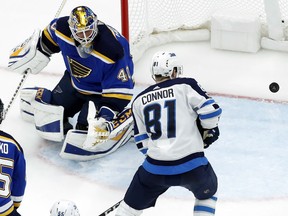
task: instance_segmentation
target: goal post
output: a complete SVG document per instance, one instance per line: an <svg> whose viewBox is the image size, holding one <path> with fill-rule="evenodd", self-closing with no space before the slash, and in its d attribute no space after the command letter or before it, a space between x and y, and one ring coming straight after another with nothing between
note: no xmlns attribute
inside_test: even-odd
<svg viewBox="0 0 288 216"><path fill-rule="evenodd" d="M280 46L286 51L283 45L288 47L287 43L288 4L288 0L229 0L211 0L207 1L191 0L135 0L121 0L122 20L122 32L125 37L128 38L131 46L131 51L136 62L141 57L145 50L151 47L175 41L188 41L211 40L211 21L214 15L234 11L244 17L235 21L240 21L239 28L247 21L246 15L252 15L259 19L260 29L259 47L278 50ZM268 46L260 40L265 37L268 42L272 40L274 44Z"/></svg>
<svg viewBox="0 0 288 216"><path fill-rule="evenodd" d="M128 0L121 0L121 20L122 34L129 42L129 15Z"/></svg>

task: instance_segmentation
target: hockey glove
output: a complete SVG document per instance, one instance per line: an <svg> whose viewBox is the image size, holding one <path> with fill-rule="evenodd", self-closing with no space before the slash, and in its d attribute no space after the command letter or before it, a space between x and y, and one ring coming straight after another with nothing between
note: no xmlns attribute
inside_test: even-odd
<svg viewBox="0 0 288 216"><path fill-rule="evenodd" d="M88 135L88 136L93 137L96 139L96 143L100 143L108 141L108 138L110 134L113 129L113 124L111 121L107 121L107 120L101 117L100 117L93 119L89 120Z"/></svg>
<svg viewBox="0 0 288 216"><path fill-rule="evenodd" d="M209 147L211 144L217 140L220 134L219 129L220 128L216 127L211 129L206 129L206 130L204 129L203 137L204 147L205 149Z"/></svg>

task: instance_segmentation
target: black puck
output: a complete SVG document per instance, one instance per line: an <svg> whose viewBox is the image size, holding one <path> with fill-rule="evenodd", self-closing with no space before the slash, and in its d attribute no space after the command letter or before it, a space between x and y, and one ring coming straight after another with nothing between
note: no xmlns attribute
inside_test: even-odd
<svg viewBox="0 0 288 216"><path fill-rule="evenodd" d="M278 92L280 88L278 83L274 82L272 82L269 86L270 91L274 93Z"/></svg>

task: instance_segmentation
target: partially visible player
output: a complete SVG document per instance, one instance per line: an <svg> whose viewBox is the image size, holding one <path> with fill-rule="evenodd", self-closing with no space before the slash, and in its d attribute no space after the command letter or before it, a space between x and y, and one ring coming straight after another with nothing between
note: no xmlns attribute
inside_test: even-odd
<svg viewBox="0 0 288 216"><path fill-rule="evenodd" d="M218 185L217 177L212 167L204 153L204 149L210 146L213 142L217 140L219 135L218 122L222 111L218 104L201 88L195 79L191 78L179 78L178 76L182 73L183 67L178 61L175 53L167 52L158 52L153 56L151 68L152 75L156 83L143 91L136 97L132 104L132 112L134 120L134 132L136 144L140 151L146 155L146 159L136 172L130 185L117 211L116 216L136 216L141 214L143 210L154 206L158 197L166 191L172 186L181 186L191 191L196 198L194 206L194 216L213 216L215 213L215 209L217 198L216 194Z"/></svg>
<svg viewBox="0 0 288 216"><path fill-rule="evenodd" d="M17 210L21 203L22 199L24 195L26 184L26 164L24 156L23 150L20 145L11 135L0 130L0 188L0 215L13 216L20 216ZM0 98L0 125L4 117L4 106Z"/></svg>
<svg viewBox="0 0 288 216"><path fill-rule="evenodd" d="M54 203L50 210L50 216L80 216L80 214L78 209L75 203L71 201L67 200L59 200Z"/></svg>

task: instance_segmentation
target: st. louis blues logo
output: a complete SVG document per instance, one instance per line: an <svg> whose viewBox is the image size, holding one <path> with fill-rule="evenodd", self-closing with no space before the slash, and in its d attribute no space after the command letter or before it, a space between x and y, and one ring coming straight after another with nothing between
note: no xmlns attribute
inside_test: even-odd
<svg viewBox="0 0 288 216"><path fill-rule="evenodd" d="M68 57L67 56L70 68L70 70L73 76L77 78L83 78L89 76L90 72L91 74L92 69L89 68L72 59Z"/></svg>

